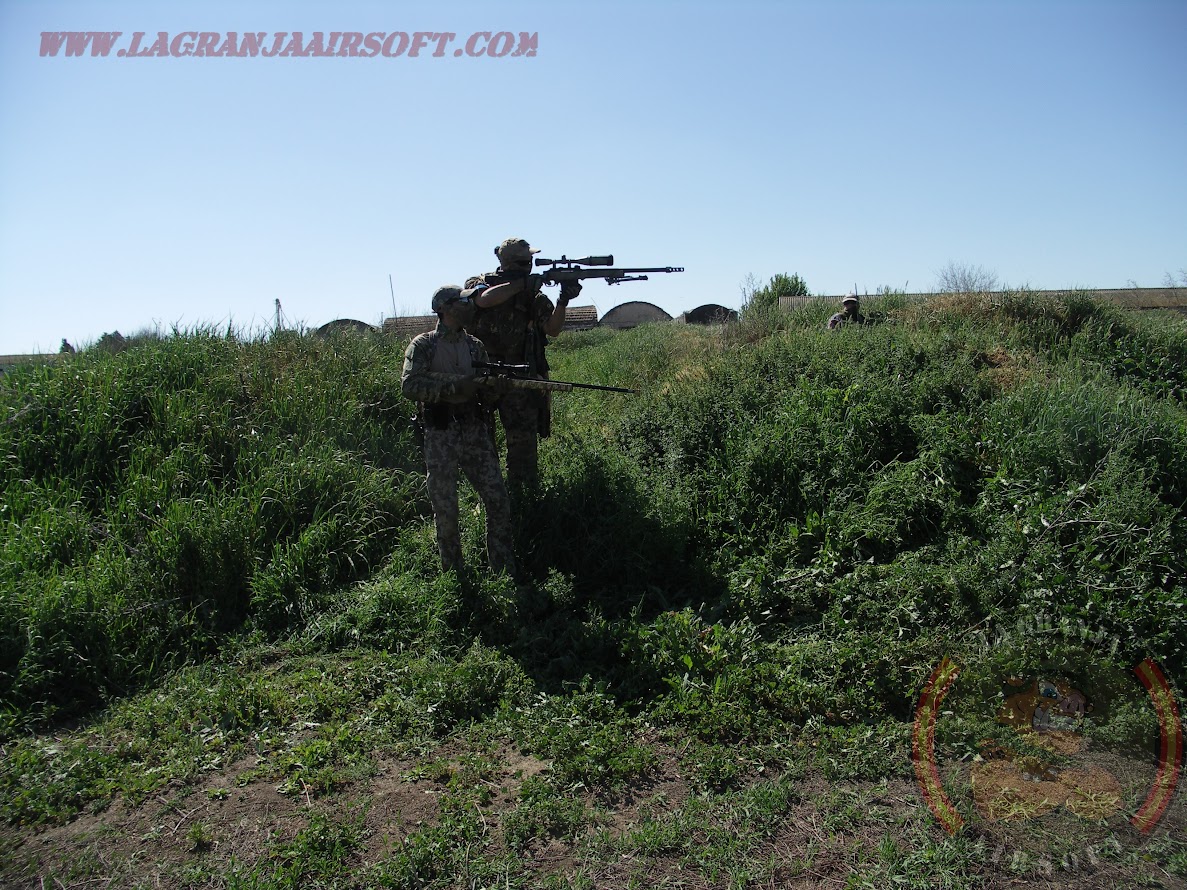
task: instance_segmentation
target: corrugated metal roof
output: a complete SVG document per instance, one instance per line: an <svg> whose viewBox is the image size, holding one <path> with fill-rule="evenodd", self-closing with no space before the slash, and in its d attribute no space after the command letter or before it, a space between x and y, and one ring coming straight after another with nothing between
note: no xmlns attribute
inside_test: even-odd
<svg viewBox="0 0 1187 890"><path fill-rule="evenodd" d="M580 330L592 328L598 326L598 314L595 306L589 305L587 306L568 306L566 312L564 330Z"/></svg>
<svg viewBox="0 0 1187 890"><path fill-rule="evenodd" d="M382 329L384 334L410 339L418 334L435 329L437 322L436 314L425 316L413 316L391 317L384 320Z"/></svg>

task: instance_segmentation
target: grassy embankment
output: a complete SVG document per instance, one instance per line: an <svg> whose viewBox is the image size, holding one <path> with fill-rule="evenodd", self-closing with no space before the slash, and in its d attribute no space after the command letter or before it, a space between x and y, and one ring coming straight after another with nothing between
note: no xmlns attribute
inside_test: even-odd
<svg viewBox="0 0 1187 890"><path fill-rule="evenodd" d="M968 887L1078 868L1085 855L1118 880L1182 880L1187 847L1164 832L1141 838L1118 818L1085 820L1064 809L1041 825L977 818L965 762L1004 734L993 718L1004 679L1061 675L1099 704L1085 731L1102 750L1143 752L1158 729L1128 666L1152 656L1182 688L1187 644L1187 335L1183 326L1080 300L1049 304L1020 293L995 302L971 296L909 307L889 297L870 306L882 325L825 333L829 306L753 318L725 331L668 326L567 335L554 345L554 377L643 387L638 398L576 392L555 397L554 435L542 451L543 487L517 532L528 582L437 575L432 529L399 385L401 346L378 339L236 341L207 331L148 343L118 355L94 353L0 377L0 739L0 852L7 882L112 880L206 886L630 886L633 881L732 887L805 880ZM963 666L936 735L949 793L971 827L949 839L912 790L911 723L920 688L945 655ZM481 521L465 508L467 558L480 564ZM1124 783L1122 806L1133 810L1145 795L1141 775ZM273 826L250 843L239 839L247 820ZM141 831L134 843L112 840L115 823ZM59 832L50 852L38 847L34 831ZM1183 829L1181 799L1163 821Z"/></svg>

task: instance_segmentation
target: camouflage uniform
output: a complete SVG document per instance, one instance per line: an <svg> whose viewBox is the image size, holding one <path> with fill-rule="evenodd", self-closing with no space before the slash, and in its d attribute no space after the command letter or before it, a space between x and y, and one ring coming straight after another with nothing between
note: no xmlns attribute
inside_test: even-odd
<svg viewBox="0 0 1187 890"><path fill-rule="evenodd" d="M428 490L434 513L437 543L444 569L461 569L462 551L459 532L457 483L459 466L481 498L486 508L486 541L488 562L492 570L514 573L510 505L489 425L489 414L476 399L461 392L458 377L474 375L473 361L487 361L487 354L481 342L463 331L452 331L440 322L435 330L415 337L406 350L402 379L402 394L423 404L424 444Z"/></svg>
<svg viewBox="0 0 1187 890"><path fill-rule="evenodd" d="M853 306L852 314L845 310L830 317L826 327L830 330L849 324L862 325L866 323L865 317L860 313L859 302L855 294L851 293L842 301L843 307Z"/></svg>
<svg viewBox="0 0 1187 890"><path fill-rule="evenodd" d="M859 313L853 316L850 316L843 312L837 313L830 317L827 325L828 329L832 330L847 324L851 324L862 325L866 323L865 317Z"/></svg>
<svg viewBox="0 0 1187 890"><path fill-rule="evenodd" d="M483 342L493 361L529 365L533 374L546 379L548 368L545 352L546 338L543 328L555 310L553 302L535 286L530 292L522 292L499 306L479 310L470 331ZM546 393L514 389L501 398L497 408L504 430L507 449L507 479L512 488L535 484L538 476L538 437L549 435L550 407ZM498 285L511 279L500 270L467 279L466 288Z"/></svg>

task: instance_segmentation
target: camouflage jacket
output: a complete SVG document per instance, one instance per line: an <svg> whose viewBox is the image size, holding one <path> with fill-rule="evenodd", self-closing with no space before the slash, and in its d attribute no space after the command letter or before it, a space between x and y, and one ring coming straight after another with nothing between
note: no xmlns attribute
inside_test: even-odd
<svg viewBox="0 0 1187 890"><path fill-rule="evenodd" d="M843 312L837 313L830 317L827 325L828 329L832 330L847 324L865 325L866 321L865 317L859 313L853 316L849 316Z"/></svg>
<svg viewBox="0 0 1187 890"><path fill-rule="evenodd" d="M469 397L459 391L459 378L474 375L473 363L488 361L487 351L478 339L464 331L452 332L439 322L435 330L421 334L414 338L406 349L401 382L402 394L413 401L462 403L468 401ZM444 370L443 356L438 355L439 340L451 343L464 342L468 348L469 366L450 371Z"/></svg>
<svg viewBox="0 0 1187 890"><path fill-rule="evenodd" d="M527 363L538 373L544 373L547 369L544 353L546 339L543 329L555 309L553 301L537 289L532 293L521 293L499 306L479 309L471 333L482 341L494 360L515 363ZM471 278L466 281L465 287L470 288L483 284L492 286L509 280L500 270Z"/></svg>

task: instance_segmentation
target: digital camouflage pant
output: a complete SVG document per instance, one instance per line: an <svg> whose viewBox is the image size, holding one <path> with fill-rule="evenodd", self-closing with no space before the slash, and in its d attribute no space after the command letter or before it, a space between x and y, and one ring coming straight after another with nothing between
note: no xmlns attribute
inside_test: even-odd
<svg viewBox="0 0 1187 890"><path fill-rule="evenodd" d="M508 484L513 490L535 485L538 477L538 446L540 403L538 393L524 390L512 390L500 399L497 410L503 426L507 452L506 463Z"/></svg>
<svg viewBox="0 0 1187 890"><path fill-rule="evenodd" d="M493 571L514 572L510 503L500 470L498 457L486 422L476 418L452 421L445 429L426 428L424 450L427 472L428 491L434 514L437 542L444 569L460 569L463 562L458 519L458 474L459 468L480 496L486 509L486 539L488 563Z"/></svg>

